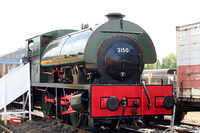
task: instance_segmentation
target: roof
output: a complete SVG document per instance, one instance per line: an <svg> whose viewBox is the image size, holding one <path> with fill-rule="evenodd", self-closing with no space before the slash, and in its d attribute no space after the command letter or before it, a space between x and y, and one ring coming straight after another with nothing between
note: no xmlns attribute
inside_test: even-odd
<svg viewBox="0 0 200 133"><path fill-rule="evenodd" d="M24 47L23 49L20 49L16 51L10 53L0 56L0 64L16 64L16 65L20 64L20 61L24 53L24 49L25 51Z"/></svg>

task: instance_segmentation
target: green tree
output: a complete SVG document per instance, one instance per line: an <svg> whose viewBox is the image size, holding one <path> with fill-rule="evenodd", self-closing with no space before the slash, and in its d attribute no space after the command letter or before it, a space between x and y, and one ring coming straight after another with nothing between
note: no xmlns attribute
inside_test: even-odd
<svg viewBox="0 0 200 133"><path fill-rule="evenodd" d="M176 55L174 53L170 53L169 55L163 58L162 59L162 63L158 58L156 62L157 63L151 64L145 64L144 69L159 69L170 68L174 68L175 70L176 66Z"/></svg>
<svg viewBox="0 0 200 133"><path fill-rule="evenodd" d="M158 59L155 64L156 64L156 69L161 69L161 63L159 59Z"/></svg>
<svg viewBox="0 0 200 133"><path fill-rule="evenodd" d="M170 53L170 54L162 59L162 68L174 68L175 70L176 66L176 55L174 53Z"/></svg>
<svg viewBox="0 0 200 133"><path fill-rule="evenodd" d="M145 69L160 69L161 63L159 60L159 59L155 62L157 63L151 64L145 64L144 70Z"/></svg>

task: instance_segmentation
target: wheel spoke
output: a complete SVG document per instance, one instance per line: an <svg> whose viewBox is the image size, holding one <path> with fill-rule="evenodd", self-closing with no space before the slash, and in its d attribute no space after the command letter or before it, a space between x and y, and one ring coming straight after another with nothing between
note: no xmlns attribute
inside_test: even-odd
<svg viewBox="0 0 200 133"><path fill-rule="evenodd" d="M50 96L49 91L48 93L47 91L43 93L42 99L42 103L41 108L44 115L44 117L45 117L49 116L51 109L51 103L47 103L45 102L45 98L43 97L47 96L49 99Z"/></svg>
<svg viewBox="0 0 200 133"><path fill-rule="evenodd" d="M77 127L79 127L82 123L82 118L83 120L82 115L80 112L75 112L77 113L71 113L70 115L70 119L72 126Z"/></svg>

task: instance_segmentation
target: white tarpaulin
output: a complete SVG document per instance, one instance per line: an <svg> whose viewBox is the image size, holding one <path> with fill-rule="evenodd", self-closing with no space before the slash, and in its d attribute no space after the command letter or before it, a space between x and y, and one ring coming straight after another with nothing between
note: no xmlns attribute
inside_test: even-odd
<svg viewBox="0 0 200 133"><path fill-rule="evenodd" d="M28 63L24 65L21 65L18 67L13 71L12 71L0 79L0 110L13 101L17 98L22 95L26 92L30 90L30 64Z"/></svg>

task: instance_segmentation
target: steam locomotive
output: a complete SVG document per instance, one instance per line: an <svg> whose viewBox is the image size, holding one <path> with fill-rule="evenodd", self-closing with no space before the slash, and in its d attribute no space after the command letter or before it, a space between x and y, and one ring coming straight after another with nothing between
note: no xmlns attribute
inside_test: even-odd
<svg viewBox="0 0 200 133"><path fill-rule="evenodd" d="M31 63L31 81L33 108L40 105L45 117L55 117L64 121L69 122L76 127L88 125L92 127L101 124L115 124L118 128L122 121L131 120L136 121L139 119L145 119L145 116L162 116L168 114L172 114L172 109L174 105L174 101L172 97L172 85L145 85L140 79L145 64L157 62L156 52L152 41L148 34L139 26L132 22L123 20L124 15L120 13L111 13L107 15L108 21L103 24L90 28L79 31L69 29L52 31L26 40L25 53L23 60L24 63L29 62Z"/></svg>

